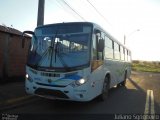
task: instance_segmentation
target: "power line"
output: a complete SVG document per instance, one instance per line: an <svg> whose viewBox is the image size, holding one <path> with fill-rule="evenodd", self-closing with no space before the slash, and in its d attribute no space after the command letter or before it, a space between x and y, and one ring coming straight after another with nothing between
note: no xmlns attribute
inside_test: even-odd
<svg viewBox="0 0 160 120"><path fill-rule="evenodd" d="M93 4L88 0L87 1L94 9L105 21L111 25L111 23L103 16Z"/></svg>
<svg viewBox="0 0 160 120"><path fill-rule="evenodd" d="M56 4L57 7L61 9L62 8L64 7L61 7L57 2L50 0L45 1L47 2L47 1L51 4L47 4L49 9L49 6L53 8L53 4L54 6ZM63 22L64 22L62 18L60 16L58 19Z"/></svg>
<svg viewBox="0 0 160 120"><path fill-rule="evenodd" d="M60 0L64 3L75 13L82 19L85 21L86 21L83 17L70 6L65 0Z"/></svg>
<svg viewBox="0 0 160 120"><path fill-rule="evenodd" d="M54 2L53 4L53 0L49 0L50 4L49 5L57 4L56 5L56 6L63 10L64 10L64 12L68 13L74 17L75 19L80 20L83 18L79 18L81 17L75 13L70 7L67 7L69 6L65 4L64 1L60 0L54 0ZM63 22L65 22L63 18L63 20L61 19L59 19Z"/></svg>
<svg viewBox="0 0 160 120"><path fill-rule="evenodd" d="M79 20L80 18L77 16L77 14L75 14L75 12L74 11L72 11L72 9L69 8L68 6L66 6L66 4L64 5L64 2L62 1L60 2L59 0L56 0L57 3L63 10L66 12L68 11L74 18ZM63 2L62 4L61 2ZM67 8L66 8L67 7ZM65 10L64 10L65 9ZM76 16L75 16L76 15Z"/></svg>

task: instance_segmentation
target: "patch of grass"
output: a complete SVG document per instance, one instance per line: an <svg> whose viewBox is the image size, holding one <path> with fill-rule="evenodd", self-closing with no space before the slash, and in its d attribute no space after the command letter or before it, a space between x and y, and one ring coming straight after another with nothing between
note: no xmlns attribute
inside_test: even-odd
<svg viewBox="0 0 160 120"><path fill-rule="evenodd" d="M132 70L136 71L149 72L160 72L160 62L151 62L143 61L139 61L135 60L137 61L132 61Z"/></svg>

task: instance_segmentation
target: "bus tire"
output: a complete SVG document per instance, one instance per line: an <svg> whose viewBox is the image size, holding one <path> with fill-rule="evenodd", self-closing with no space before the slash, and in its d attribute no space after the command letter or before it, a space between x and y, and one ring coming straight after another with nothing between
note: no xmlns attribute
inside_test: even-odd
<svg viewBox="0 0 160 120"><path fill-rule="evenodd" d="M104 101L108 98L109 90L109 76L106 76L104 81L101 95L99 97L100 101Z"/></svg>
<svg viewBox="0 0 160 120"><path fill-rule="evenodd" d="M121 87L121 83L119 83L118 82L117 87Z"/></svg>
<svg viewBox="0 0 160 120"><path fill-rule="evenodd" d="M126 71L124 75L124 80L122 81L121 86L125 86L126 85L127 73Z"/></svg>

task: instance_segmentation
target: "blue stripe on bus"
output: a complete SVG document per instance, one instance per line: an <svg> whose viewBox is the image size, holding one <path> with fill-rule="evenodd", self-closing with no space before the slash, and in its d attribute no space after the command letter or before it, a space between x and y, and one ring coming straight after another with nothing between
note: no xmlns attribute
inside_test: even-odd
<svg viewBox="0 0 160 120"><path fill-rule="evenodd" d="M74 80L78 80L82 78L81 76L77 75L68 75L70 76L66 76L60 79L67 79Z"/></svg>

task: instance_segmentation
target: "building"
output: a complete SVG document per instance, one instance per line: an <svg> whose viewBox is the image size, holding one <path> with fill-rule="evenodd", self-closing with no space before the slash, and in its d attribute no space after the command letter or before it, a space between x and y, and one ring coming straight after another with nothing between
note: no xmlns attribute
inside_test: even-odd
<svg viewBox="0 0 160 120"><path fill-rule="evenodd" d="M26 62L28 49L31 38L30 36L25 36L25 39L27 39L25 43L25 47L23 49L22 46L22 32L19 31L13 28L8 27L0 25L0 82L7 80L6 78L10 78L24 76L25 74L25 64Z"/></svg>

